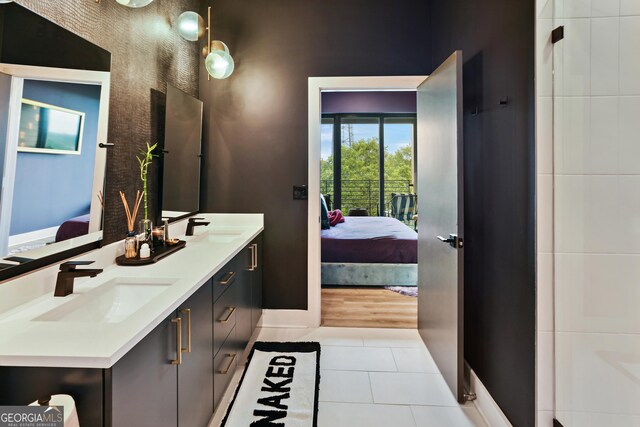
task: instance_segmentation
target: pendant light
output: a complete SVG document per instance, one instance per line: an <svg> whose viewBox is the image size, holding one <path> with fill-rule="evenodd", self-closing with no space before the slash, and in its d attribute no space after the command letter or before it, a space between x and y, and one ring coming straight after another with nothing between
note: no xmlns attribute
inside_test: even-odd
<svg viewBox="0 0 640 427"><path fill-rule="evenodd" d="M154 0L115 0L120 4L128 7L135 8L140 8L148 5Z"/></svg>
<svg viewBox="0 0 640 427"><path fill-rule="evenodd" d="M233 59L226 44L218 40L211 40L211 7L208 7L207 14L207 21L206 28L203 18L195 12L188 11L181 14L177 21L177 30L180 35L187 40L192 41L196 41L202 37L206 30L207 36L207 44L203 51L203 55L205 58L205 67L209 75L208 80L212 77L216 79L226 79L233 73L235 66Z"/></svg>

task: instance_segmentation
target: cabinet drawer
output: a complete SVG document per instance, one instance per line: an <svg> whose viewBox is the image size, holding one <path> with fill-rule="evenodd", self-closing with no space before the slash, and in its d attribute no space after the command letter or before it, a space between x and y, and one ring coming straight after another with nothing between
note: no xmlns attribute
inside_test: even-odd
<svg viewBox="0 0 640 427"><path fill-rule="evenodd" d="M228 286L228 288L214 304L213 309L213 354L216 355L218 351L227 338L230 332L234 327L236 323L236 313L238 308L237 289L237 285L233 284Z"/></svg>
<svg viewBox="0 0 640 427"><path fill-rule="evenodd" d="M242 273L242 261L241 252L224 266L213 278L213 302L217 301L219 297L239 279Z"/></svg>
<svg viewBox="0 0 640 427"><path fill-rule="evenodd" d="M235 341L235 328L229 334L227 339L221 347L221 349L214 358L214 411L216 411L223 395L233 377L238 364L237 355L237 345Z"/></svg>

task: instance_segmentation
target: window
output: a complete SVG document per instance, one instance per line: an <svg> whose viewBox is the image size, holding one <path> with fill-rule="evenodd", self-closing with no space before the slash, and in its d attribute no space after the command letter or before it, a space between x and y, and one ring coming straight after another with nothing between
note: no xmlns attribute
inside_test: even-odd
<svg viewBox="0 0 640 427"><path fill-rule="evenodd" d="M415 114L327 114L322 117L321 128L321 192L332 196L333 208L338 208L347 213L352 208L365 208L370 215L388 215L391 193L412 193L415 173L415 131L416 123Z"/></svg>

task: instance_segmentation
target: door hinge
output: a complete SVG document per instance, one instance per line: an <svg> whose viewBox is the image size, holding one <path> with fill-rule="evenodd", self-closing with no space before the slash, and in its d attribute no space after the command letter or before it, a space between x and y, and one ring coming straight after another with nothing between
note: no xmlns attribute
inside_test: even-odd
<svg viewBox="0 0 640 427"><path fill-rule="evenodd" d="M464 397L465 402L468 402L473 401L477 399L477 397L476 393L472 392L467 392L469 393L464 393L463 397Z"/></svg>
<svg viewBox="0 0 640 427"><path fill-rule="evenodd" d="M557 43L558 42L564 38L564 26L559 26L553 30L551 34L551 40L553 44Z"/></svg>

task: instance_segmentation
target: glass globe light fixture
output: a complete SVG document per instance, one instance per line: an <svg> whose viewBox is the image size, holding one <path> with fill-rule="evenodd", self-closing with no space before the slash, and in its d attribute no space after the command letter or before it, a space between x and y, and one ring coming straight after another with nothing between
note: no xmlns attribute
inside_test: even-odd
<svg viewBox="0 0 640 427"><path fill-rule="evenodd" d="M146 6L152 2L154 0L115 0L120 4L128 7L135 8L140 8Z"/></svg>
<svg viewBox="0 0 640 427"><path fill-rule="evenodd" d="M185 39L189 41L196 41L205 34L206 26L204 20L197 12L188 11L181 14L178 19L177 24L178 33Z"/></svg>
<svg viewBox="0 0 640 427"><path fill-rule="evenodd" d="M233 59L229 53L228 54L228 47L226 50L214 49L210 51L205 60L205 66L210 76L216 79L226 79L233 73L235 65ZM226 47L221 41L221 42Z"/></svg>

